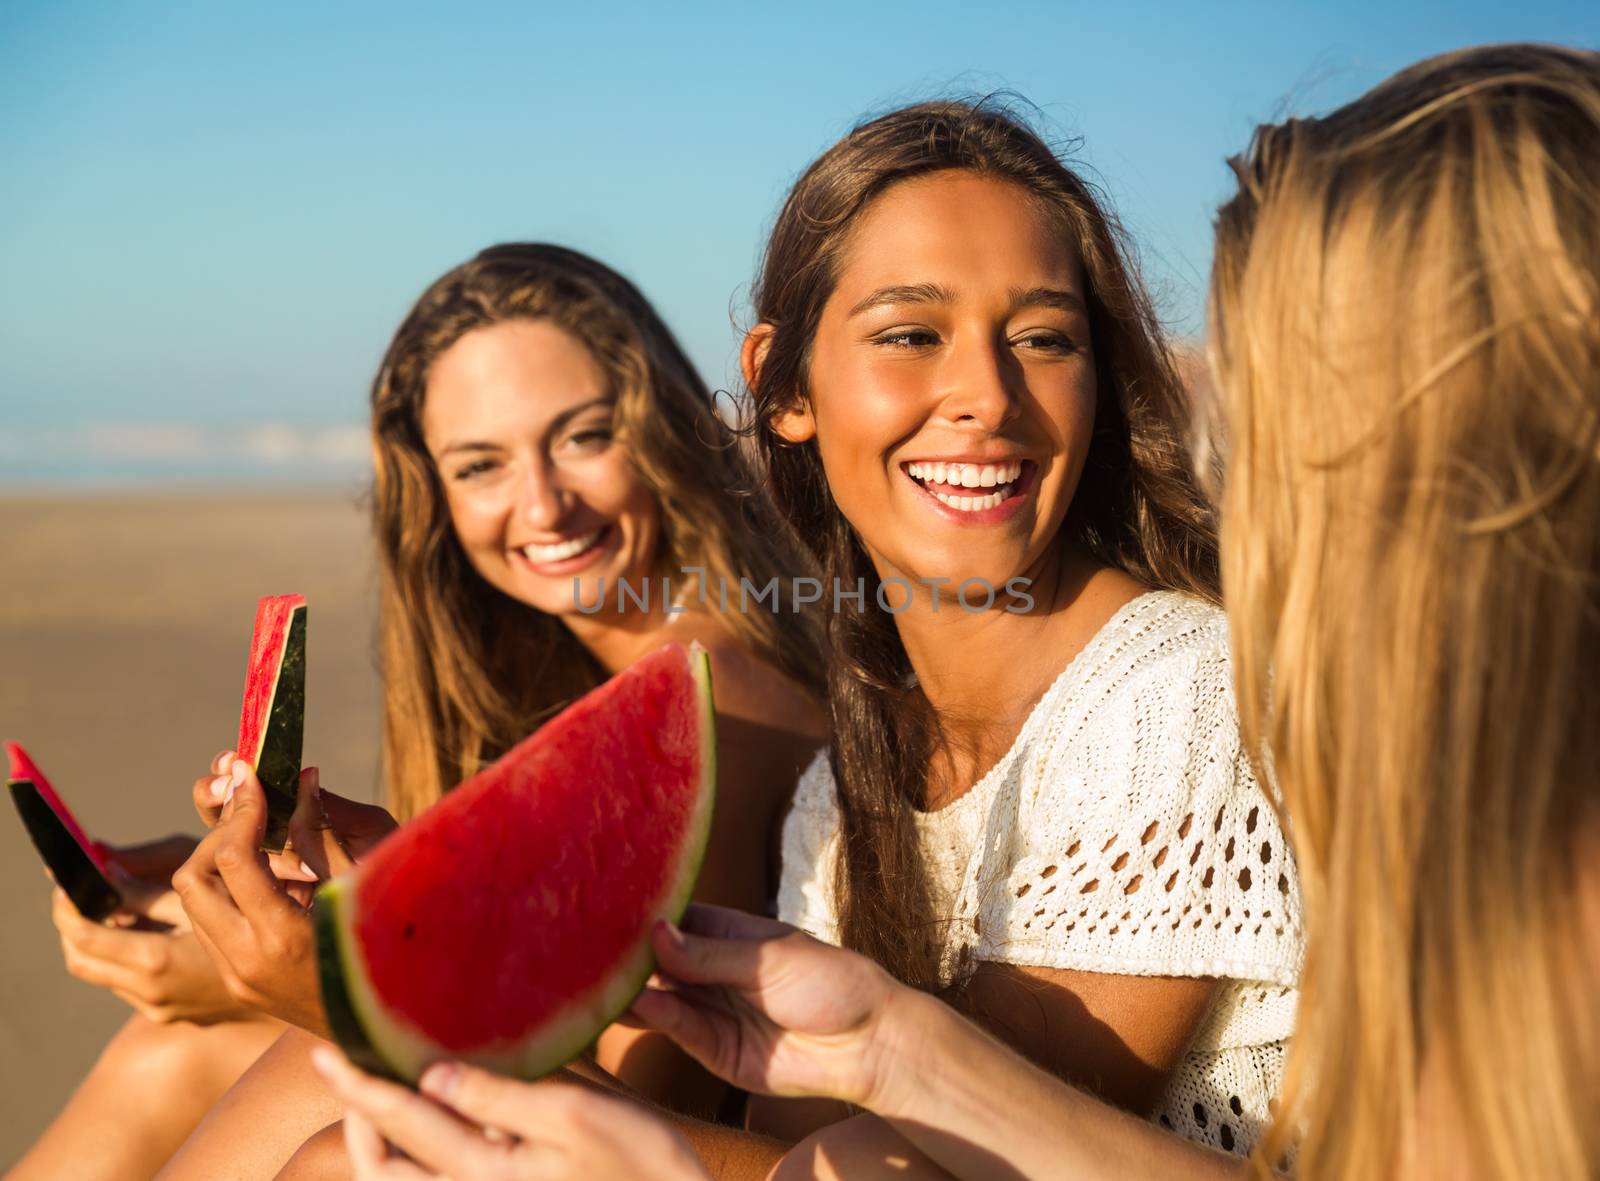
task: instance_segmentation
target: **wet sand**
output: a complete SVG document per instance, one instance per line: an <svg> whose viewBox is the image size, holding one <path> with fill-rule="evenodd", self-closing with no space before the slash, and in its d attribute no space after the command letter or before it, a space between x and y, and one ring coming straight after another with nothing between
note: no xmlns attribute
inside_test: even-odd
<svg viewBox="0 0 1600 1181"><path fill-rule="evenodd" d="M363 510L354 491L315 493L136 493L0 497L0 737L21 740L94 837L126 844L179 831L198 831L188 787L216 752L233 744L255 601L262 594L303 592L309 599L306 762L320 766L326 787L357 798L377 799L378 688L373 656L375 581ZM0 1106L0 1171L15 1160L58 1110L130 1009L113 996L66 975L49 915L49 886L9 804L0 822Z"/></svg>

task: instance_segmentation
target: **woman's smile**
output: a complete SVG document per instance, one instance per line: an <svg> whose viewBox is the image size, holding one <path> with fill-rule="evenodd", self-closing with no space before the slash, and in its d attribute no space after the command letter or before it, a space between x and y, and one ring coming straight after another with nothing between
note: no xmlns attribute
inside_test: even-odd
<svg viewBox="0 0 1600 1181"><path fill-rule="evenodd" d="M614 546L616 531L612 525L606 524L582 533L572 535L565 539L547 543L529 543L513 548L511 552L513 561L519 561L535 574L544 577L557 577L574 574L585 569L599 560Z"/></svg>
<svg viewBox="0 0 1600 1181"><path fill-rule="evenodd" d="M1038 464L1031 459L1010 459L998 462L936 461L903 461L900 469L918 489L928 508L943 519L960 526L998 525L1022 510L1033 490Z"/></svg>

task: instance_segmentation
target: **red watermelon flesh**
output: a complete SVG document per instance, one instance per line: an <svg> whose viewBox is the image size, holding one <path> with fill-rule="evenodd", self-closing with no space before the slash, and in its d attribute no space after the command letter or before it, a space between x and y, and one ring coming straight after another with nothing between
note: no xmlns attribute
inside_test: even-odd
<svg viewBox="0 0 1600 1181"><path fill-rule="evenodd" d="M21 745L15 742L7 742L5 746L9 760L8 779L30 781L43 801L47 804L102 875L109 875L110 867L102 845L90 838L49 782Z"/></svg>
<svg viewBox="0 0 1600 1181"><path fill-rule="evenodd" d="M302 750L305 697L306 623L307 609L304 595L266 596L258 603L242 705L237 754L254 767L267 797L269 816L262 846L274 850L282 849L297 796Z"/></svg>
<svg viewBox="0 0 1600 1181"><path fill-rule="evenodd" d="M458 1057L526 1077L537 1077L567 1062L625 1009L652 969L648 933L658 917L678 918L687 903L708 837L715 772L714 721L705 653L669 645L615 676L389 838L351 875L323 887L316 907L325 1004L337 1039L363 1064L411 1080L438 1057Z"/></svg>

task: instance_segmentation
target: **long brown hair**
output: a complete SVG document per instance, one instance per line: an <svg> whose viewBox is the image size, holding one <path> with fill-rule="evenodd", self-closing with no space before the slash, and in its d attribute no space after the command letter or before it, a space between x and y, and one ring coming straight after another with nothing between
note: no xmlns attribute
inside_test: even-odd
<svg viewBox="0 0 1600 1181"><path fill-rule="evenodd" d="M380 649L384 682L385 770L391 809L402 818L412 815L521 738L547 715L605 678L599 665L559 620L495 591L472 569L453 532L443 489L422 435L421 416L429 367L440 354L471 330L516 318L547 320L584 342L606 372L616 395L615 433L660 504L663 524L660 570L676 577L685 567L701 567L710 586L745 578L762 585L805 569L802 560L784 547L783 532L726 426L714 413L711 395L654 309L627 279L582 253L544 243L495 246L444 275L425 291L397 331L375 378L371 396L375 459L373 519L381 562ZM728 615L729 624L753 653L820 698L822 679L817 624L806 612L776 611Z"/></svg>
<svg viewBox="0 0 1600 1181"><path fill-rule="evenodd" d="M752 393L751 411L773 498L827 578L852 586L864 579L869 603L878 584L870 559L832 499L814 441L791 446L765 425L805 399L812 341L855 222L873 200L899 181L947 170L963 170L1015 184L1039 204L1082 259L1099 387L1095 428L1086 465L1062 534L1096 558L1154 587L1180 588L1216 600L1217 572L1213 518L1194 484L1184 447L1184 394L1118 227L1089 185L1067 168L1022 119L993 102L940 101L913 105L862 124L815 161L793 186L771 234L753 295L756 317L773 329ZM943 987L942 950L913 822L939 736L938 722L915 680L891 615L870 610L830 616L829 701L834 737L830 752L843 822L838 878L842 939L919 988Z"/></svg>
<svg viewBox="0 0 1600 1181"><path fill-rule="evenodd" d="M1223 560L1243 734L1259 763L1274 772L1290 819L1304 894L1308 952L1283 1101L1260 1167L1297 1139L1300 1175L1342 1181L1416 1174L1572 1180L1600 1176L1600 1015L1594 933L1583 931L1577 839L1600 815L1600 54L1551 47L1497 45L1416 64L1329 116L1261 128L1235 167L1241 188L1219 214L1211 306L1213 361L1226 413Z"/></svg>

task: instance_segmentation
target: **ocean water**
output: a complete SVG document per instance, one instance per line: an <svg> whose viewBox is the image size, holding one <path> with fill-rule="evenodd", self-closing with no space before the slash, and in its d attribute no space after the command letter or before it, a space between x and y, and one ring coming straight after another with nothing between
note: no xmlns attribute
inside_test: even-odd
<svg viewBox="0 0 1600 1181"><path fill-rule="evenodd" d="M262 422L228 426L168 422L160 423L95 423L78 426L25 426L0 424L0 489L96 490L194 485L208 487L293 485L356 486L368 480L371 462L368 428L363 424L320 425Z"/></svg>

